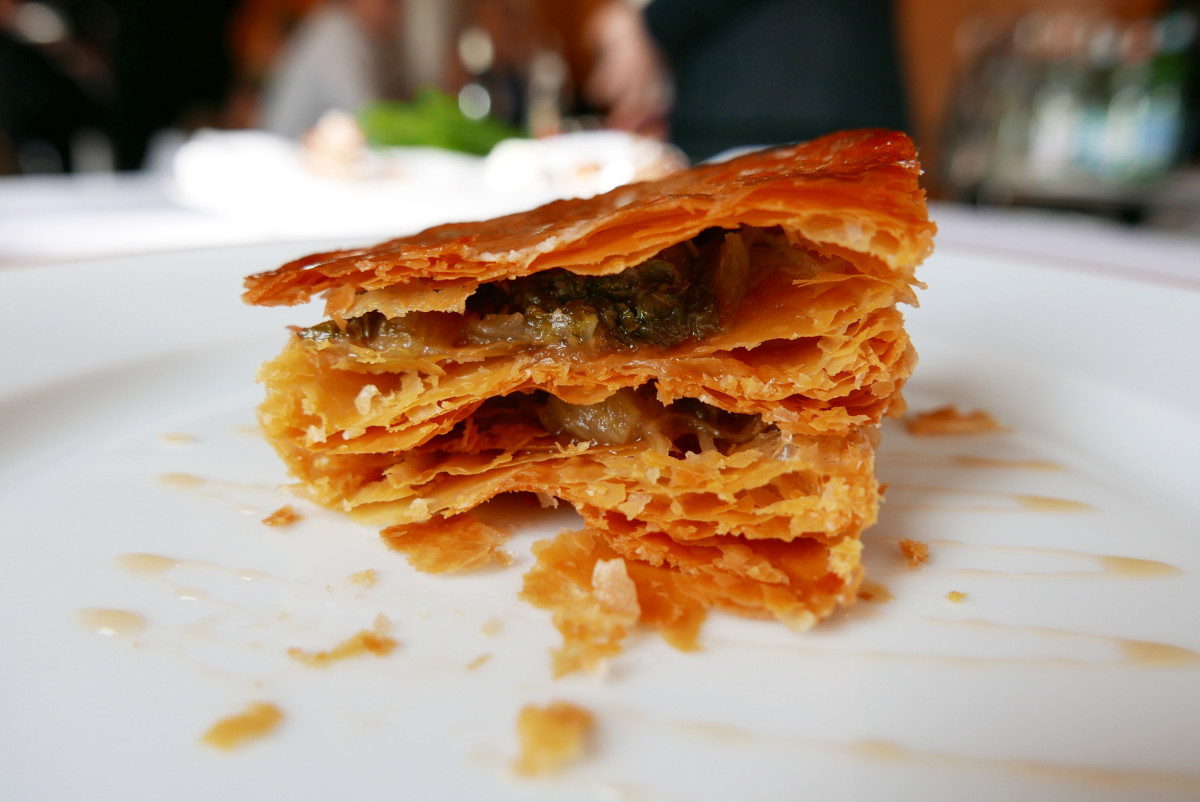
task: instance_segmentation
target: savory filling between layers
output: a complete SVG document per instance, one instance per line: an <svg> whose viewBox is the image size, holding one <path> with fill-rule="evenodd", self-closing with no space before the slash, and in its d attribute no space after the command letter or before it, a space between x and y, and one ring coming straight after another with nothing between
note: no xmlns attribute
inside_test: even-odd
<svg viewBox="0 0 1200 802"><path fill-rule="evenodd" d="M395 549L428 549L428 541L444 529L441 548L454 555L460 550L459 533L480 526L468 512L502 492L529 491L566 500L581 514L588 528L589 555L571 552L566 562L593 566L595 560L623 558L642 598L646 588L674 588L670 594L703 608L717 606L752 615L771 614L801 630L853 598L860 576L858 533L873 521L878 497L872 469L873 440L863 432L848 438L788 438L756 416L730 413L690 398L661 404L651 383L636 389L626 388L595 404L570 404L542 391L489 399L455 429L401 455L355 498L355 512L366 520L390 523L384 534ZM550 565L556 547L541 543L537 567L526 581L527 598L546 607L555 605L530 588L544 581L563 591L561 570ZM567 626L564 637L593 641ZM659 622L652 613L647 622L670 625L674 614Z"/></svg>
<svg viewBox="0 0 1200 802"><path fill-rule="evenodd" d="M657 400L652 383L636 389L623 388L602 401L592 404L572 404L539 390L526 402L516 401L531 406L547 432L569 442L588 442L598 445L619 445L637 441L657 452L680 457L688 453L715 450L727 455L769 428L757 415L731 413L692 398L682 398L666 406Z"/></svg>
<svg viewBox="0 0 1200 802"><path fill-rule="evenodd" d="M392 319L375 310L349 319L343 328L331 320L299 331L299 336L310 341L421 353L436 343L456 347L502 343L514 346L557 346L610 351L652 346L664 348L704 338L720 330L749 291L780 265L810 270L815 266L790 244L782 231L742 227L735 231L713 228L688 241L667 248L645 262L613 275L585 276L558 267L525 277L482 285L467 300L464 315L415 311Z"/></svg>
<svg viewBox="0 0 1200 802"><path fill-rule="evenodd" d="M344 508L371 522L409 523L467 512L498 494L524 490L566 500L586 517L619 514L642 536L657 532L684 542L726 535L754 540L812 538L831 544L856 533L874 518L877 490L872 471L873 432L865 430L846 437L787 436L755 415L733 414L690 398L663 405L651 385L619 391L598 404L568 404L542 391L490 399L454 428L407 451L334 457L351 471L334 476Z"/></svg>

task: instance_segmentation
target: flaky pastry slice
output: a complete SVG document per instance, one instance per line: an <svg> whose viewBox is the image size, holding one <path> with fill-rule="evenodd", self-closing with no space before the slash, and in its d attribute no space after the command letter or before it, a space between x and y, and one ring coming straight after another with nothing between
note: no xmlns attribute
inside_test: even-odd
<svg viewBox="0 0 1200 802"><path fill-rule="evenodd" d="M527 579L526 598L553 609L567 644L557 658L560 671L593 664L634 620L655 623L679 646L694 644L694 628L664 625L663 598L671 597L673 621L698 622L709 607L777 618L801 630L853 598L861 578L860 533L875 520L879 497L872 459L879 420L904 410L900 392L916 361L896 305L915 302L915 268L933 246L913 145L899 133L861 130L759 152L582 200L564 201L492 221L442 226L368 249L319 254L246 279L246 300L258 304L296 304L323 293L328 320L294 332L282 354L259 373L268 393L259 411L264 431L310 498L382 526L393 545L421 549L420 564L437 571L484 564L500 542L469 511L501 493L530 492L572 504L587 528L538 548L539 563ZM603 610L616 575L632 583L638 602L615 612L616 629L579 627L568 608ZM595 578L580 566L601 565Z"/></svg>

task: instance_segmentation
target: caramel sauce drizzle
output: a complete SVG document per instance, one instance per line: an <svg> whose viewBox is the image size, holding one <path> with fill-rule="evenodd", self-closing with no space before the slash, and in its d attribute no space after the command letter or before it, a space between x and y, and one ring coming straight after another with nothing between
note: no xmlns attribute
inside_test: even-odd
<svg viewBox="0 0 1200 802"><path fill-rule="evenodd" d="M856 598L863 601L878 604L883 604L891 601L895 598L888 587L881 583L869 579L863 581L856 595Z"/></svg>
<svg viewBox="0 0 1200 802"><path fill-rule="evenodd" d="M812 657L825 657L933 664L966 668L1006 666L1040 667L1066 669L1099 668L1184 669L1200 667L1200 652L1172 644L1102 636L1064 630L1012 627L995 623L994 628L1021 631L1046 637L1074 638L1111 644L1117 653L1111 661L1064 656L1026 657L978 657L914 652L910 653L870 650L852 651L822 648L797 644L765 644L714 638L705 640L705 644L739 649L752 648Z"/></svg>
<svg viewBox="0 0 1200 802"><path fill-rule="evenodd" d="M280 709L271 702L250 702L243 712L218 720L202 737L202 741L211 746L225 750L231 750L243 746L246 742L262 738L277 729L285 717Z"/></svg>
<svg viewBox="0 0 1200 802"><path fill-rule="evenodd" d="M1175 772L1093 766L1037 760L971 756L937 750L924 750L881 739L861 739L838 742L796 735L759 733L738 726L720 723L653 720L640 709L617 707L601 712L631 721L640 726L648 725L692 738L702 738L730 744L773 745L799 750L839 754L878 763L901 763L938 769L954 769L985 773L1018 774L1034 780L1048 780L1102 788L1130 786L1194 793L1200 793L1200 776Z"/></svg>
<svg viewBox="0 0 1200 802"><path fill-rule="evenodd" d="M259 515L263 514L260 508L235 502L229 496L229 491L248 491L255 494L268 493L273 496L277 494L277 488L263 483L241 483L209 479L185 472L169 472L157 475L157 481L166 487L177 490L194 492L199 497L231 503L243 513L249 515Z"/></svg>
<svg viewBox="0 0 1200 802"><path fill-rule="evenodd" d="M979 630L1024 633L1047 639L1069 640L1108 644L1114 647L1120 656L1116 663L1133 666L1157 668L1174 668L1200 665L1200 652L1172 644L1088 633L1051 627L1011 625L980 619L961 619L923 618L924 621L936 624L962 627Z"/></svg>
<svg viewBox="0 0 1200 802"><path fill-rule="evenodd" d="M706 638L705 644L738 649L752 648L797 655L807 655L841 658L920 662L967 667L986 666L1045 666L1059 668L1106 668L1117 667L1151 669L1186 669L1200 667L1200 652L1178 645L1048 627L1005 624L981 619L925 617L919 620L932 625L1031 636L1040 640L1064 641L1111 646L1114 653L1113 659L1096 659L1066 656L979 657L915 652L911 653L867 650L852 651L814 646L811 642L767 643L721 638Z"/></svg>
<svg viewBox="0 0 1200 802"><path fill-rule="evenodd" d="M155 578L160 577L177 568L195 568L228 574L238 579L246 581L278 581L277 578L260 571L245 569L232 569L207 561L183 559L148 553L125 553L113 558L117 565L124 570L137 576Z"/></svg>
<svg viewBox="0 0 1200 802"><path fill-rule="evenodd" d="M989 491L925 485L910 485L892 482L888 486L894 489L940 494L946 494L1001 499L1015 502L1015 506L996 506L980 505L957 507L940 507L936 505L920 504L888 503L889 507L901 509L949 509L976 512L999 512L1022 511L1065 513L1077 513L1095 510L1093 506L1081 501L1030 494Z"/></svg>
<svg viewBox="0 0 1200 802"><path fill-rule="evenodd" d="M114 609L87 608L76 611L76 620L86 629L100 636L130 639L137 637L143 631L147 624L146 620L139 614L124 610Z"/></svg>
<svg viewBox="0 0 1200 802"><path fill-rule="evenodd" d="M1184 572L1178 567L1160 561L1125 556L1097 554L1064 549L984 544L975 544L952 539L934 539L926 542L935 549L948 548L970 548L980 550L1070 559L1090 562L1100 570L1069 572L1039 571L1024 572L966 568L948 570L947 573L963 576L986 577L990 576L1048 578L1115 577L1141 579L1181 576ZM866 542L898 543L900 538L890 536L868 537ZM872 568L872 573L889 572L898 569Z"/></svg>
<svg viewBox="0 0 1200 802"><path fill-rule="evenodd" d="M1052 461L1037 459L1023 459L990 457L967 454L937 454L915 451L888 451L879 453L879 464L884 465L891 463L924 467L958 467L988 469L1005 469L1050 472L1062 472L1067 470L1064 465Z"/></svg>

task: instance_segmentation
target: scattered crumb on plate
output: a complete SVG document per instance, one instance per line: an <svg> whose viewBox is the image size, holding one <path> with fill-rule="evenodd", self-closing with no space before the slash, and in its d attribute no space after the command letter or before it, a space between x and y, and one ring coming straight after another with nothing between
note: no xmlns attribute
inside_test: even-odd
<svg viewBox="0 0 1200 802"><path fill-rule="evenodd" d="M517 722L517 728L520 745L520 753L514 765L517 772L524 775L537 775L554 771L580 759L586 751L588 738L594 727L594 717L589 711L571 703L560 701L554 701L544 707L528 704L520 711Z"/></svg>
<svg viewBox="0 0 1200 802"><path fill-rule="evenodd" d="M472 671L480 667L490 660L491 656L491 653L484 653L475 658L466 665L467 670Z"/></svg>
<svg viewBox="0 0 1200 802"><path fill-rule="evenodd" d="M521 598L552 613L554 624L563 636L563 645L552 653L553 670L556 678L580 669L598 673L604 670L606 661L620 653L621 643L629 631L639 620L640 610L634 590L634 608L626 604L625 582L631 582L624 560L602 548L598 554L595 548L600 542L585 530L581 532L564 532L552 540L540 541L532 546L537 563L525 574ZM597 580L604 584L606 594L620 605L615 607L602 601L596 586Z"/></svg>
<svg viewBox="0 0 1200 802"><path fill-rule="evenodd" d="M967 597L968 593L957 591L951 591L946 594L946 598L950 601L956 603L960 603Z"/></svg>
<svg viewBox="0 0 1200 802"><path fill-rule="evenodd" d="M929 411L915 414L907 418L905 424L910 435L921 436L968 435L1004 431L1005 427L1001 425L986 411L977 409L965 413L961 412L952 404Z"/></svg>
<svg viewBox="0 0 1200 802"><path fill-rule="evenodd" d="M160 442L169 446L181 446L193 444L196 440L194 436L190 434L178 432L169 432L160 435Z"/></svg>
<svg viewBox="0 0 1200 802"><path fill-rule="evenodd" d="M376 584L377 580L377 574L375 569L366 569L350 575L346 578L351 582L366 587L370 587Z"/></svg>
<svg viewBox="0 0 1200 802"><path fill-rule="evenodd" d="M536 542L532 548L536 564L525 574L520 598L542 609L551 610L554 624L563 637L563 645L552 653L554 676L561 676L577 670L603 672L607 660L621 652L621 643L633 625L640 623L655 627L669 644L683 651L698 649L698 632L706 614L705 607L685 590L690 578L665 568L638 562L626 563L589 529L563 532L554 538Z"/></svg>
<svg viewBox="0 0 1200 802"><path fill-rule="evenodd" d="M472 570L494 562L506 567L513 562L513 555L499 547L508 539L506 532L486 524L470 513L444 519L437 517L426 522L405 524L384 529L380 534L390 548L405 553L410 564L418 570L429 573L450 573Z"/></svg>
<svg viewBox="0 0 1200 802"><path fill-rule="evenodd" d="M484 621L481 627L481 633L488 637L493 637L498 634L502 626L500 620L493 617Z"/></svg>
<svg viewBox="0 0 1200 802"><path fill-rule="evenodd" d="M305 664L316 667L324 667L335 661L370 653L381 657L390 654L399 643L388 635L392 623L381 613L376 619L372 629L359 632L328 650L313 652L294 647L288 649L288 655Z"/></svg>
<svg viewBox="0 0 1200 802"><path fill-rule="evenodd" d="M880 583L869 580L864 580L857 593L857 598L864 601L874 603L885 603L894 599L894 596L886 586Z"/></svg>
<svg viewBox="0 0 1200 802"><path fill-rule="evenodd" d="M302 518L291 505L286 505L276 510L261 521L268 526L275 527L287 526L294 523Z"/></svg>
<svg viewBox="0 0 1200 802"><path fill-rule="evenodd" d="M245 742L266 736L276 729L283 719L283 712L274 704L258 701L249 703L243 712L218 720L204 735L202 740L209 745L226 750L231 750L242 746Z"/></svg>
<svg viewBox="0 0 1200 802"><path fill-rule="evenodd" d="M898 544L901 552L908 562L909 566L914 567L926 562L929 557L929 550L927 544L918 540L908 539L901 539Z"/></svg>

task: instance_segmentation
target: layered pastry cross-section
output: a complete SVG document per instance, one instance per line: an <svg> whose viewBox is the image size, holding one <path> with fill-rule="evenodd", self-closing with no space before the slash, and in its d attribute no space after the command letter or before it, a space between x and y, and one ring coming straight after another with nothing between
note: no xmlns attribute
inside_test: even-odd
<svg viewBox="0 0 1200 802"><path fill-rule="evenodd" d="M586 200L569 200L486 222L442 226L366 249L318 254L247 279L245 299L254 304L297 304L323 294L328 319L294 332L281 355L263 367L262 428L310 499L385 527L388 537L446 550L445 562L424 555L433 570L479 564L479 554L494 553L498 537L469 512L500 493L530 492L574 505L587 530L541 546L525 590L530 600L555 608L565 637L596 641L571 594L599 603L609 622L653 622L686 647L702 610L717 607L806 627L853 598L861 578L860 533L875 520L879 499L872 458L881 418L902 411L901 390L916 361L896 304L915 302L915 269L933 246L913 145L902 133L860 130L702 166ZM630 586L637 599L607 597Z"/></svg>

